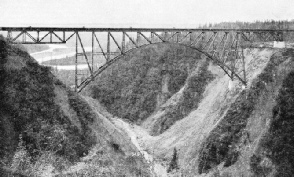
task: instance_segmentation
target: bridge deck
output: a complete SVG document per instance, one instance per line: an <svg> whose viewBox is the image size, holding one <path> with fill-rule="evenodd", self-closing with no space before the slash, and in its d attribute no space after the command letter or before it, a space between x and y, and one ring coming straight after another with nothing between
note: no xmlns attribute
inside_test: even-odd
<svg viewBox="0 0 294 177"><path fill-rule="evenodd" d="M217 29L211 28L204 28L206 29L200 28L149 28L98 28L78 27L77 28L71 27L0 27L0 31L23 31L21 30L29 31L67 31L71 32L72 31L85 32L89 32L93 31L98 32L120 32L124 31L125 32L139 32L137 31L144 32L152 32L150 31L159 32L172 32L183 31L181 32L189 31L193 32L193 31L197 32L198 31L218 31L216 32L224 31L245 32L294 32L294 29L238 29L218 28Z"/></svg>

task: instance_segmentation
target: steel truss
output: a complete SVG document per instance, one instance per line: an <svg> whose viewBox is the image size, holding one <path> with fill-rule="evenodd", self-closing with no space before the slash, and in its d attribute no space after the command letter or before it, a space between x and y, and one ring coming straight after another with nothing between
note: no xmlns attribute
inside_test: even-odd
<svg viewBox="0 0 294 177"><path fill-rule="evenodd" d="M294 32L294 30L274 30L252 29L184 29L148 28L40 28L32 27L24 28L2 27L0 31L6 31L8 40L13 43L32 44L64 44L70 39L75 36L76 40L75 71L75 91L79 92L88 85L104 70L119 59L124 55L136 49L147 45L159 43L176 43L198 51L204 56L210 59L223 69L226 74L232 79L236 78L246 85L246 70L243 52L243 48L250 46L257 42L278 41L282 41L284 34ZM82 41L81 32L85 32L91 34L91 52L86 52L84 45ZM96 67L94 59L96 55L104 56L106 62L101 67ZM79 70L78 66L81 56L87 64L89 70ZM106 45L97 37L102 34L106 39ZM17 33L14 37L13 38L13 33Z"/></svg>

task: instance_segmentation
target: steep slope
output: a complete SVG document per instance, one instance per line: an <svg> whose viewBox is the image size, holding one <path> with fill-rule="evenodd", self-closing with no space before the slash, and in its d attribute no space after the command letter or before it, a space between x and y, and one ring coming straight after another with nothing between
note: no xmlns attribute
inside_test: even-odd
<svg viewBox="0 0 294 177"><path fill-rule="evenodd" d="M200 56L198 52L176 45L157 44L155 45L148 46L125 56L117 62L113 64L103 72L85 92L91 92L91 96L99 101L102 105L106 107L108 111L114 115L137 123L141 122L149 116L184 85L185 81L192 70L192 68L196 67L198 62L200 62Z"/></svg>
<svg viewBox="0 0 294 177"><path fill-rule="evenodd" d="M291 160L292 156L291 144L293 144L291 130L292 126L291 100L292 94L290 80L292 79L293 65L293 49L280 50L276 49L255 49L246 51L246 63L248 84L246 89L243 89L238 81L233 82L234 87L230 90L228 87L230 80L227 76L222 73L217 67L210 65L209 70L217 77L207 85L198 108L182 119L177 122L163 133L157 136L150 136L143 128L135 128L141 144L149 152L154 153L155 157L162 159L165 164L170 162L174 147L178 150L178 157L180 169L178 172L185 176L194 176L203 175L212 176L216 175L227 176L291 176L292 172ZM165 112L168 108L148 118L160 120L164 118ZM183 92L180 91L165 104L175 104ZM289 98L285 98L286 94Z"/></svg>
<svg viewBox="0 0 294 177"><path fill-rule="evenodd" d="M70 91L65 85L55 78L48 67L40 66L28 53L23 51L16 46L9 45L4 38L0 35L0 82L0 134L0 159L1 163L0 168L0 176L18 175L17 174L28 176L66 176L76 174L81 176L91 173L92 176L111 176L119 174L129 176L136 176L140 174L145 176L149 176L149 171L147 163L141 155L133 156L139 152L123 132L113 126L111 122L104 116L97 113L96 108L88 104L89 100L78 95ZM81 162L88 164L79 169L74 167L81 164ZM71 166L75 169L71 171L67 171Z"/></svg>
<svg viewBox="0 0 294 177"><path fill-rule="evenodd" d="M153 158L158 164L167 169L176 148L179 170L173 172L169 175L198 176L291 176L293 172L293 137L293 110L293 99L293 74L294 70L293 63L294 49L288 49L257 48L244 50L246 63L247 79L248 83L245 89L238 80L231 81L219 67L203 59L199 60L184 79L185 81L149 113L147 117L141 121L141 126L135 125L126 126L127 122L119 123L123 120L118 120L114 123L129 131L132 137L136 137L137 145ZM166 90L166 76L161 75L160 94ZM121 97L113 97L110 92L108 96L113 100L112 104ZM205 80L198 80L201 75Z"/></svg>
<svg viewBox="0 0 294 177"><path fill-rule="evenodd" d="M220 123L214 128L206 140L203 144L200 152L199 167L198 171L203 173L220 163L223 167L220 169L221 174L231 174L231 176L292 176L293 172L293 168L291 162L293 152L289 146L293 143L290 137L293 137L291 130L283 128L277 125L283 122L291 129L291 122L284 121L284 119L289 120L289 115L287 118L280 115L277 116L277 108L281 107L282 93L289 93L289 82L293 74L293 49L289 49L285 51L282 50L272 55L264 70L254 79L250 88L246 91L242 91ZM291 110L291 102L288 102L286 107ZM278 145L273 144L274 141L280 141ZM283 101L289 100L284 98ZM283 158L283 160L276 160ZM283 139L286 141L281 141Z"/></svg>
<svg viewBox="0 0 294 177"><path fill-rule="evenodd" d="M177 121L185 117L193 110L197 108L200 101L202 100L206 85L214 78L213 74L208 70L209 64L209 60L203 59L197 63L197 67L193 68L192 72L188 76L182 88L163 104L159 106L157 110L149 117L143 122L142 126L146 128L150 133L152 135L158 135L162 133L166 130Z"/></svg>

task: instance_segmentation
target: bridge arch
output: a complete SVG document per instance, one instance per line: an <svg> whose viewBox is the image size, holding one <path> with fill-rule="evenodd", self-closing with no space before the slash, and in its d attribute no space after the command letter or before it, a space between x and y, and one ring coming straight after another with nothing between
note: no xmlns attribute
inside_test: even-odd
<svg viewBox="0 0 294 177"><path fill-rule="evenodd" d="M294 30L272 29L222 29L210 28L206 29L200 28L191 29L179 28L89 28L41 27L0 27L0 31L5 31L10 42L14 43L29 44L63 44L65 43L74 36L76 37L76 64L77 66L78 56L84 56L86 60L91 75L78 84L78 74L76 68L75 77L75 90L80 91L84 88L96 77L108 67L115 62L120 59L121 56L148 45L159 43L174 43L196 50L217 64L231 78L236 78L246 85L246 77L244 56L240 44L244 42L248 42L252 45L252 42L281 41L284 39L284 34L293 34ZM93 71L93 57L91 67L81 40L79 33L87 33L92 35L92 58L95 38L102 52L106 56L102 49L107 49L106 55L107 62L101 67L97 71ZM113 41L120 51L121 54L112 59L110 57L111 53L110 42ZM107 40L107 45L101 46L97 37L96 34L102 34ZM125 39L131 41L136 47L125 52ZM78 42L83 50L82 53L78 53ZM148 43L141 45L140 42L141 38ZM122 33L122 38L113 35L113 33L121 35ZM204 47L197 47L199 41ZM156 37L161 42L153 42ZM135 33L137 34L137 38L132 35ZM237 61L241 61L241 65L240 65ZM119 45L118 41L122 41ZM213 47L217 46L217 50Z"/></svg>
<svg viewBox="0 0 294 177"><path fill-rule="evenodd" d="M198 52L217 64L225 73L227 75L228 75L232 80L234 76L239 80L240 80L242 84L246 85L246 80L245 80L239 76L236 72L227 65L221 61L216 57L213 56L200 48L186 44L177 42L165 41L161 41L159 42L158 42L143 44L137 47L133 48L130 49L108 61L101 66L100 66L98 70L94 71L92 75L88 76L84 81L82 81L77 91L80 92L88 85L105 70L113 64L123 58L125 55L151 45L162 44L166 44L179 45L184 47L189 48Z"/></svg>

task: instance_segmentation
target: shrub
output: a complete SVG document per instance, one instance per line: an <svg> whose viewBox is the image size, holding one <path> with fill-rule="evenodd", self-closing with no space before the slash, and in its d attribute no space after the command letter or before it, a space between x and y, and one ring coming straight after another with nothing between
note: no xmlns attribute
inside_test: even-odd
<svg viewBox="0 0 294 177"><path fill-rule="evenodd" d="M176 148L174 148L173 155L172 159L167 170L168 173L174 170L178 170L179 169L178 164L178 159L177 152Z"/></svg>
<svg viewBox="0 0 294 177"><path fill-rule="evenodd" d="M24 174L30 172L27 170L31 169L31 160L29 154L28 154L25 146L21 136L20 135L20 140L16 151L12 160L11 167L10 167L12 171Z"/></svg>

